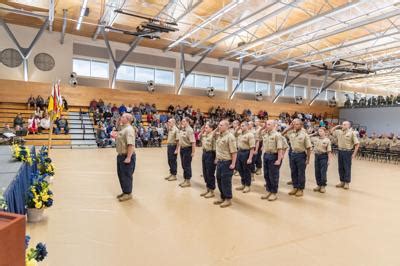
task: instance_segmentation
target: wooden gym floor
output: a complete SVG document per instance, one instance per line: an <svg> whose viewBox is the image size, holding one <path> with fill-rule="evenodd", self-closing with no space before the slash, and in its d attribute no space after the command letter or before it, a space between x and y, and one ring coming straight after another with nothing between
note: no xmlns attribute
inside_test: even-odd
<svg viewBox="0 0 400 266"><path fill-rule="evenodd" d="M194 266L275 265L319 266L324 265L386 265L400 265L400 255L398 251L400 212L400 166L358 160L354 162L351 191L334 188L338 180L336 159L329 169L327 194L311 192L315 184L312 163L307 169L307 181L305 195L302 199L288 196L289 187L285 184L289 176L288 162L286 157L281 172L279 200L275 202L260 200L264 182L262 176L258 176L250 194L234 193L233 207L223 209L213 205L213 199L205 199L199 196L204 187L201 172L201 153L199 148L193 162L193 180L191 188L181 189L176 182L168 182L163 179L168 172L165 148L137 149L137 164L134 176L134 200L120 204L115 198L120 191L116 174L115 149L71 150L52 150L57 175L54 181L55 205L46 211L46 220L39 224L28 224L28 230L33 242L43 241L48 245L49 257L40 265L63 266L130 266L161 265L165 266L190 265ZM239 177L235 177L234 184L239 184ZM179 168L179 180L183 171Z"/></svg>

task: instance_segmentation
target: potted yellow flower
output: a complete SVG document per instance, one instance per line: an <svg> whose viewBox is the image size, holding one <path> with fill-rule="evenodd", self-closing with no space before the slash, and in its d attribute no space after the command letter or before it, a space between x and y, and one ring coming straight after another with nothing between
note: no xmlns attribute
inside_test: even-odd
<svg viewBox="0 0 400 266"><path fill-rule="evenodd" d="M43 218L44 209L53 206L53 194L49 187L49 183L44 180L42 176L38 176L34 181L34 182L30 187L27 194L27 212L28 222L40 222Z"/></svg>

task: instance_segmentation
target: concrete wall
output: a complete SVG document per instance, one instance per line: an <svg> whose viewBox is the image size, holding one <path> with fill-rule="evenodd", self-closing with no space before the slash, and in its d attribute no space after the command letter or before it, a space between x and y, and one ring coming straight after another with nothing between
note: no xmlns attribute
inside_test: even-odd
<svg viewBox="0 0 400 266"><path fill-rule="evenodd" d="M340 119L352 121L353 122L367 128L368 134L375 132L379 134L386 133L393 133L397 135L400 134L400 107L386 107L384 108L366 108L344 109L340 109L339 114Z"/></svg>

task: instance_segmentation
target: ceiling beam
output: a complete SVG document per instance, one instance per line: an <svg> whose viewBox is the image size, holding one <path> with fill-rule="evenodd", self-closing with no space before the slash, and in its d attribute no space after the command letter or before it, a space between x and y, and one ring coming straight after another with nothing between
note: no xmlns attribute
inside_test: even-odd
<svg viewBox="0 0 400 266"><path fill-rule="evenodd" d="M66 31L67 23L67 19L68 11L67 9L63 9L63 21L61 35L60 44L64 44L64 39Z"/></svg>

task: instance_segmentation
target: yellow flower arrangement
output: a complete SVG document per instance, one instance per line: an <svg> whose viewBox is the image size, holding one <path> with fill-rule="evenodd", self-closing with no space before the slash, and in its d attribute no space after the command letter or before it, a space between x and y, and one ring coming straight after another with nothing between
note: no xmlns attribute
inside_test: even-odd
<svg viewBox="0 0 400 266"><path fill-rule="evenodd" d="M19 144L15 144L12 146L13 152L13 157L18 160L24 162L26 162L31 165L33 161L31 156L30 151L27 147L18 145Z"/></svg>
<svg viewBox="0 0 400 266"><path fill-rule="evenodd" d="M32 184L28 192L27 203L27 207L30 208L42 209L43 208L51 207L53 203L53 194L49 189L49 184L40 177L39 179L35 181L33 185Z"/></svg>

